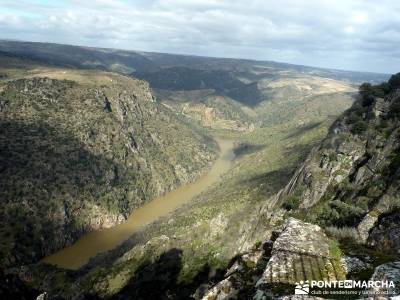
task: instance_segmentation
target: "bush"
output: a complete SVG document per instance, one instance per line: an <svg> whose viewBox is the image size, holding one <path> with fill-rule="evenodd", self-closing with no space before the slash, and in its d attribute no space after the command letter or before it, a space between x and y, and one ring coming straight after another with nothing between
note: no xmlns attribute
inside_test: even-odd
<svg viewBox="0 0 400 300"><path fill-rule="evenodd" d="M362 101L362 105L365 107L370 106L374 103L375 97L371 95L367 95L363 97Z"/></svg>
<svg viewBox="0 0 400 300"><path fill-rule="evenodd" d="M352 126L351 132L354 134L360 134L364 133L367 129L368 127L365 121L359 120Z"/></svg>
<svg viewBox="0 0 400 300"><path fill-rule="evenodd" d="M349 204L339 200L333 200L335 201L325 203L321 205L318 204L311 208L306 211L303 211L304 215L303 217L305 221L312 223L316 223L322 227L333 226L354 226L360 222L366 212L364 203L359 203ZM363 207L357 207L358 204Z"/></svg>
<svg viewBox="0 0 400 300"><path fill-rule="evenodd" d="M342 227L330 226L325 228L326 233L341 242L344 241L351 241L355 243L359 242L359 235L356 228L352 227Z"/></svg>
<svg viewBox="0 0 400 300"><path fill-rule="evenodd" d="M287 210L289 211L291 210L295 210L295 209L299 208L300 202L299 197L293 196L288 196L283 200L282 207Z"/></svg>
<svg viewBox="0 0 400 300"><path fill-rule="evenodd" d="M388 117L391 118L400 118L400 101L398 98L398 100L392 103L389 110Z"/></svg>
<svg viewBox="0 0 400 300"><path fill-rule="evenodd" d="M364 97L366 95L370 95L372 90L372 85L369 83L364 83L360 85L359 90L360 95Z"/></svg>
<svg viewBox="0 0 400 300"><path fill-rule="evenodd" d="M362 121L361 117L358 115L354 113L352 113L347 117L346 122L349 125L357 123L358 121Z"/></svg>
<svg viewBox="0 0 400 300"><path fill-rule="evenodd" d="M400 73L398 73L393 75L392 75L388 82L389 88L390 91L394 91L395 89L400 88Z"/></svg>
<svg viewBox="0 0 400 300"><path fill-rule="evenodd" d="M400 167L400 153L396 152L398 153L394 152L390 157L391 162L390 163L389 168L392 174L394 174Z"/></svg>
<svg viewBox="0 0 400 300"><path fill-rule="evenodd" d="M381 98L383 98L387 92L387 86L384 84L376 85L374 86L369 83L362 83L359 88L359 92L362 97L362 105L366 107L372 105L376 97Z"/></svg>
<svg viewBox="0 0 400 300"><path fill-rule="evenodd" d="M359 93L362 99L361 104L366 107L371 105L376 97L383 98L387 94L395 90L400 88L400 72L391 76L388 82L384 82L378 85L373 85L369 83L364 83L360 85L359 89Z"/></svg>

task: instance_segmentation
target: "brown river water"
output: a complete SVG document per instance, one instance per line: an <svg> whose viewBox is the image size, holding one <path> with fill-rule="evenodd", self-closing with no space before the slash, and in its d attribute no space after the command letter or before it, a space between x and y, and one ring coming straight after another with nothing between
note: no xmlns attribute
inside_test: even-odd
<svg viewBox="0 0 400 300"><path fill-rule="evenodd" d="M221 175L227 171L231 166L234 155L233 150L234 144L233 140L222 139L216 138L220 148L220 154L210 170L196 181L178 188L164 195L154 199L143 206L134 210L127 220L127 221L111 228L98 231L94 231L86 234L79 239L72 245L61 250L43 259L43 262L56 265L63 268L70 269L77 269L87 263L90 258L95 256L100 253L110 250L114 248L126 240L136 231L145 225L153 222L159 218L166 215L191 200L220 179Z"/></svg>

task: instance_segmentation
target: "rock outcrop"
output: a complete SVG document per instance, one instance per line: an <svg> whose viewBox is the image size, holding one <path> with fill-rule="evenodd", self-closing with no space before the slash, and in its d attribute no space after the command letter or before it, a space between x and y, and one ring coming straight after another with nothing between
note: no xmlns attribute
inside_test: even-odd
<svg viewBox="0 0 400 300"><path fill-rule="evenodd" d="M397 211L392 212L387 215L382 215L379 219L376 224L373 228L370 233L367 241L369 245L382 252L387 253L391 253L400 254L400 210L395 210Z"/></svg>
<svg viewBox="0 0 400 300"><path fill-rule="evenodd" d="M394 285L394 287L389 287L391 286L385 287L386 286L381 287L377 287L371 291L382 295L393 296L400 296L400 261L396 261L394 262L387 263L381 265L376 268L370 280L373 281L392 282Z"/></svg>
<svg viewBox="0 0 400 300"><path fill-rule="evenodd" d="M206 300L243 299L252 291L268 259L265 249L256 249L240 256L226 272L225 274L225 278L209 289L201 299Z"/></svg>
<svg viewBox="0 0 400 300"><path fill-rule="evenodd" d="M271 257L264 272L258 284L295 284L296 282L310 280L341 280L345 278L345 271L340 262L341 254L336 242L327 237L323 230L319 226L302 222L293 218L289 218L283 231L276 240L273 245Z"/></svg>
<svg viewBox="0 0 400 300"><path fill-rule="evenodd" d="M318 147L314 148L305 161L298 169L289 182L267 205L266 211L282 208L305 220L322 226L351 227L357 227L360 240L364 243L368 243L368 238L371 231L377 224L380 215L388 213L400 205L399 191L400 187L399 181L400 161L399 151L400 147L400 117L398 111L400 100L400 91L396 88L390 90L382 86L368 87L361 91L360 98L346 113L333 124L327 137ZM384 98L373 96L377 93L387 93Z"/></svg>
<svg viewBox="0 0 400 300"><path fill-rule="evenodd" d="M293 294L295 284L300 281L323 280L327 281L342 280L346 279L346 268L342 262L341 253L336 241L329 238L319 226L303 222L293 218L289 218L282 232L276 232L273 239L265 241L261 246L238 257L231 267L226 271L225 278L209 289L202 298L203 300L242 299L267 299L278 297L280 293L285 292Z"/></svg>

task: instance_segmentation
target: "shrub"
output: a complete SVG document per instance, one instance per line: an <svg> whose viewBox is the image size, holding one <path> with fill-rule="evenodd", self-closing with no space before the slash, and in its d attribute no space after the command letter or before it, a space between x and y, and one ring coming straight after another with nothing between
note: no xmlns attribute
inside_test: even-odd
<svg viewBox="0 0 400 300"><path fill-rule="evenodd" d="M359 120L352 126L351 131L354 134L360 134L364 133L367 129L368 127L365 121Z"/></svg>
<svg viewBox="0 0 400 300"><path fill-rule="evenodd" d="M393 75L392 75L388 82L390 92L398 88L400 88L400 73L398 73Z"/></svg>
<svg viewBox="0 0 400 300"><path fill-rule="evenodd" d="M383 211L387 211L390 212L395 210L400 209L400 198L391 196L393 197L383 197L379 203L379 210Z"/></svg>
<svg viewBox="0 0 400 300"><path fill-rule="evenodd" d="M289 211L291 210L295 210L295 209L299 208L300 202L299 197L293 196L288 196L283 200L282 207L287 210Z"/></svg>
<svg viewBox="0 0 400 300"><path fill-rule="evenodd" d="M388 115L389 118L400 118L400 100L396 100L398 101L395 101L391 104Z"/></svg>
<svg viewBox="0 0 400 300"><path fill-rule="evenodd" d="M331 203L330 206L338 212L339 216L340 217L336 220L335 224L342 226L346 226L353 225L357 224L362 218L366 211L360 207L337 200Z"/></svg>
<svg viewBox="0 0 400 300"><path fill-rule="evenodd" d="M366 95L370 95L372 90L372 85L369 83L364 83L360 85L359 90L360 95L364 97Z"/></svg>
<svg viewBox="0 0 400 300"><path fill-rule="evenodd" d="M346 122L349 125L354 124L360 121L362 121L362 119L360 115L355 112L353 112L347 117Z"/></svg>
<svg viewBox="0 0 400 300"><path fill-rule="evenodd" d="M351 204L346 203L339 200L333 200L335 201L325 203L321 205L316 205L308 210L303 212L305 215L303 216L304 220L308 222L315 223L323 227L332 226L354 226L360 222L366 212L364 203L359 203ZM364 207L358 207L359 204Z"/></svg>
<svg viewBox="0 0 400 300"><path fill-rule="evenodd" d="M368 197L364 196L360 196L356 199L355 203L356 207L357 207L365 211L367 211L369 209L369 205L371 201L372 200Z"/></svg>
<svg viewBox="0 0 400 300"><path fill-rule="evenodd" d="M340 218L338 211L330 206L329 203L325 203L321 205L317 205L313 207L312 207L310 211L308 212L303 212L305 213L304 220L311 223L315 223L323 227L332 225L333 224Z"/></svg>
<svg viewBox="0 0 400 300"><path fill-rule="evenodd" d="M363 97L362 101L362 105L366 107L369 106L370 106L374 103L375 97L371 95L367 95Z"/></svg>
<svg viewBox="0 0 400 300"><path fill-rule="evenodd" d="M327 234L335 238L341 242L344 241L351 241L355 243L359 242L359 235L356 228L352 227L342 227L330 226L325 228L325 230Z"/></svg>
<svg viewBox="0 0 400 300"><path fill-rule="evenodd" d="M391 161L389 166L390 170L393 174L400 168L400 153L396 152L390 156Z"/></svg>
<svg viewBox="0 0 400 300"><path fill-rule="evenodd" d="M368 106L372 105L376 97L383 98L385 95L387 91L387 86L384 84L376 85L374 86L369 83L362 83L359 88L359 92L362 97L362 105L364 106Z"/></svg>

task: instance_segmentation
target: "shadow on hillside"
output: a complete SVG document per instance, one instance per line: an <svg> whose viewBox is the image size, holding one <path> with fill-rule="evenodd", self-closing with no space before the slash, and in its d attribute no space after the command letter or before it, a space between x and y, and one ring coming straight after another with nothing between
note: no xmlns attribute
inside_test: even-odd
<svg viewBox="0 0 400 300"><path fill-rule="evenodd" d="M174 67L162 68L155 71L135 72L131 74L131 76L148 81L152 88L171 91L184 91L207 90L214 90L217 95L229 97L248 106L254 107L266 99L258 88L257 82L249 83L245 83L236 78L232 72L224 70L204 70L180 66L172 66Z"/></svg>
<svg viewBox="0 0 400 300"><path fill-rule="evenodd" d="M242 143L235 147L233 151L234 151L235 157L239 157L245 155L254 153L259 151L265 148L267 146L265 145L257 145L246 143Z"/></svg>
<svg viewBox="0 0 400 300"><path fill-rule="evenodd" d="M27 300L36 299L37 296L39 296L40 292L31 287L24 282L17 276L12 274L4 274L0 268L0 299L12 299Z"/></svg>
<svg viewBox="0 0 400 300"><path fill-rule="evenodd" d="M302 160L306 158L312 148L313 148L314 144L307 144L303 145L296 145L291 148L283 150L284 152L284 156L289 160L294 160L294 163L286 163L286 166L279 169L249 177L240 181L240 183L246 184L249 188L254 189L258 189L260 195L264 196L270 196L276 193L286 185L294 173L299 164L301 164Z"/></svg>
<svg viewBox="0 0 400 300"><path fill-rule="evenodd" d="M26 200L36 200L40 197L49 198L56 193L60 194L67 193L72 197L79 197L82 191L105 184L114 185L118 183L118 175L120 166L115 165L112 161L100 155L95 155L86 149L86 146L70 134L63 132L43 122L31 123L26 123L18 121L6 121L0 120L0 174L0 192L2 197L6 202L23 197L30 197ZM94 189L89 191L95 193Z"/></svg>
<svg viewBox="0 0 400 300"><path fill-rule="evenodd" d="M182 268L182 250L178 249L172 249L162 254L154 263L147 261L141 264L129 282L113 299L135 299L139 300L152 299L170 299L172 297L176 298L178 284L177 283L179 274Z"/></svg>
<svg viewBox="0 0 400 300"><path fill-rule="evenodd" d="M222 278L221 274L217 272L214 276L210 277L210 267L206 264L204 265L189 284L180 283L178 278L183 266L182 261L183 250L174 248L164 252L155 262L145 261L139 266L134 275L122 290L112 297L112 299L131 299L138 300L157 299L161 300L166 299L193 299L191 296L195 293L197 288L202 284L210 281L217 282Z"/></svg>
<svg viewBox="0 0 400 300"><path fill-rule="evenodd" d="M314 122L298 128L292 133L287 136L286 136L285 140L286 140L299 137L307 132L312 130L320 126L323 122Z"/></svg>
<svg viewBox="0 0 400 300"><path fill-rule="evenodd" d="M293 174L293 168L282 168L280 169L261 174L244 179L239 183L245 183L249 188L254 189L261 189L260 193L263 197L271 195L275 193L280 189L284 187L288 180Z"/></svg>
<svg viewBox="0 0 400 300"><path fill-rule="evenodd" d="M298 144L290 148L284 150L284 153L286 157L296 159L295 166L297 168L309 154L314 147L318 145L318 141L314 141L313 143L307 144Z"/></svg>
<svg viewBox="0 0 400 300"><path fill-rule="evenodd" d="M19 262L27 263L35 260L63 245L46 244L42 241L60 241L59 233L68 231L73 236L80 229L72 223L70 217L90 202L108 211L111 203L118 206L123 198L122 194L114 193L114 188L122 184L121 179L134 174L101 155L94 155L77 139L63 130L53 127L44 122L29 123L25 121L14 121L0 120L0 194L2 214L1 222L2 226L1 231L14 246L8 250L0 249L1 256L10 264L15 265ZM7 255L16 255L16 259L9 259Z"/></svg>

